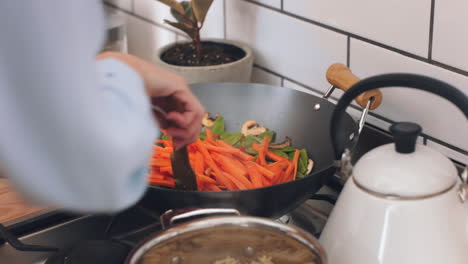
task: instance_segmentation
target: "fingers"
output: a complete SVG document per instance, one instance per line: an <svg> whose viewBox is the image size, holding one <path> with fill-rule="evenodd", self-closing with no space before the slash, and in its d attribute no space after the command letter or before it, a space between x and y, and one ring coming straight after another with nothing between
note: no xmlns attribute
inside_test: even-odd
<svg viewBox="0 0 468 264"><path fill-rule="evenodd" d="M177 126L181 128L185 128L189 126L196 118L196 112L188 112L180 113L176 112L172 112L167 115L167 119L173 121Z"/></svg>
<svg viewBox="0 0 468 264"><path fill-rule="evenodd" d="M176 149L177 149L185 145L191 144L192 143L196 141L199 136L201 128L201 127L200 123L196 120L194 120L194 122L184 129L179 128L175 127L170 127L166 130L167 132L173 139L174 144Z"/></svg>

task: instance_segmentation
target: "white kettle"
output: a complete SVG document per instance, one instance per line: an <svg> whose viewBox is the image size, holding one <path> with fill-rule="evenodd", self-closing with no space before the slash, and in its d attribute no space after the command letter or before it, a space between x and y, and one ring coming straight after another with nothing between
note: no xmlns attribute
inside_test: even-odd
<svg viewBox="0 0 468 264"><path fill-rule="evenodd" d="M416 140L421 131L421 127L413 123L397 123L392 126L390 130L394 138L394 143L384 145L374 149L364 155L353 168L341 169L350 173L349 177L321 235L320 242L328 255L329 263L336 264L468 264L468 189L466 169L460 178L453 163L443 155L425 146L416 144ZM364 84L359 83L349 91L352 95L347 96L342 103L337 105L337 112L342 111L355 96L378 85L383 87L402 86L418 88L421 86L410 82L396 82L388 75L375 77L376 81L363 80ZM457 104L466 115L468 106L466 95L456 93L463 98ZM345 151L341 160L341 166L349 164L349 151ZM416 76L422 80L431 78ZM415 76L408 75L411 81Z"/></svg>

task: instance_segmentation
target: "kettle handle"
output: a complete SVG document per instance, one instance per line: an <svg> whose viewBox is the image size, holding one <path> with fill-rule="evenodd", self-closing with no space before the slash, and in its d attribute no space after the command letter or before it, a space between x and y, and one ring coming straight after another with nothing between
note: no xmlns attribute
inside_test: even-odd
<svg viewBox="0 0 468 264"><path fill-rule="evenodd" d="M384 74L364 79L353 85L339 100L332 114L331 123L331 137L336 159L340 161L342 155L345 150L346 142L349 137L344 134L343 123L343 119L346 108L349 106L353 99L357 97L364 92L379 88L404 87L417 89L429 92L440 96L455 104L464 114L468 120L468 97L463 93L451 85L439 80L425 76L415 74L399 73L394 73L392 74Z"/></svg>

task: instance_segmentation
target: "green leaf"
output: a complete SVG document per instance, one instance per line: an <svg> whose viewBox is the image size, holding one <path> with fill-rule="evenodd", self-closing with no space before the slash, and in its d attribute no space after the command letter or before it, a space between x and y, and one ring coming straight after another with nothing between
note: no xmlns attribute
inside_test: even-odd
<svg viewBox="0 0 468 264"><path fill-rule="evenodd" d="M233 146L234 146L239 142L243 135L239 132L235 133L232 133L224 132L220 134L220 139L224 141Z"/></svg>
<svg viewBox="0 0 468 264"><path fill-rule="evenodd" d="M206 132L204 131L202 132L201 132L199 136L200 140L204 141L206 137Z"/></svg>
<svg viewBox="0 0 468 264"><path fill-rule="evenodd" d="M185 17L178 12L177 10L171 9L171 13L174 18L179 22L180 22L191 25L193 28L193 22L195 22L196 21L194 16L193 14L192 7L189 1L183 1L179 3L182 5L184 11ZM189 18L190 20L186 19Z"/></svg>
<svg viewBox="0 0 468 264"><path fill-rule="evenodd" d="M168 136L164 134L162 134L161 139L164 140L170 140L172 139Z"/></svg>
<svg viewBox="0 0 468 264"><path fill-rule="evenodd" d="M257 136L259 139L263 140L264 137L268 137L270 140L270 142L273 142L273 139L275 135L275 132L273 131L267 131Z"/></svg>
<svg viewBox="0 0 468 264"><path fill-rule="evenodd" d="M306 149L302 149L300 153L298 165L298 171L305 175L307 172L308 159L308 155Z"/></svg>
<svg viewBox="0 0 468 264"><path fill-rule="evenodd" d="M306 175L298 171L297 172L296 179L300 179L305 177Z"/></svg>
<svg viewBox="0 0 468 264"><path fill-rule="evenodd" d="M296 148L291 147L289 146L290 147L286 147L282 149L280 149L280 150L286 153L287 153L293 152L294 153L296 149Z"/></svg>
<svg viewBox="0 0 468 264"><path fill-rule="evenodd" d="M253 142L254 143L258 143L258 142L255 136L251 135L248 135L242 140L240 146L244 147L246 152L252 155L256 155L257 153L256 151L252 149Z"/></svg>
<svg viewBox="0 0 468 264"><path fill-rule="evenodd" d="M184 14L184 9L182 5L182 4L175 0L157 0L160 2L167 5L168 6L172 9L178 12L179 13Z"/></svg>
<svg viewBox="0 0 468 264"><path fill-rule="evenodd" d="M199 23L203 24L204 21L207 13L213 1L214 0L193 0L191 1L192 5L192 8L196 18Z"/></svg>
<svg viewBox="0 0 468 264"><path fill-rule="evenodd" d="M292 152L288 153L288 158L291 162L293 160L295 152Z"/></svg>
<svg viewBox="0 0 468 264"><path fill-rule="evenodd" d="M287 154L284 152L280 150L272 149L268 150L282 157L287 158L288 158L288 154Z"/></svg>
<svg viewBox="0 0 468 264"><path fill-rule="evenodd" d="M187 34L192 38L196 35L196 30L190 25L185 23L179 22L173 22L166 20L164 20L164 22L183 31Z"/></svg>
<svg viewBox="0 0 468 264"><path fill-rule="evenodd" d="M211 127L213 135L219 135L224 132L225 132L225 122L223 117L221 116L219 116L215 121L212 128Z"/></svg>

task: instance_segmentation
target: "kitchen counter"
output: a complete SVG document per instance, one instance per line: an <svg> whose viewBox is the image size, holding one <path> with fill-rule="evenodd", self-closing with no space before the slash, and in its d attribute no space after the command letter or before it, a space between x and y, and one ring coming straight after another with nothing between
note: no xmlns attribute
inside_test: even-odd
<svg viewBox="0 0 468 264"><path fill-rule="evenodd" d="M34 207L27 205L13 189L9 183L7 179L0 178L0 223L5 223L15 221L21 221L21 220L44 212L48 210L48 208Z"/></svg>

